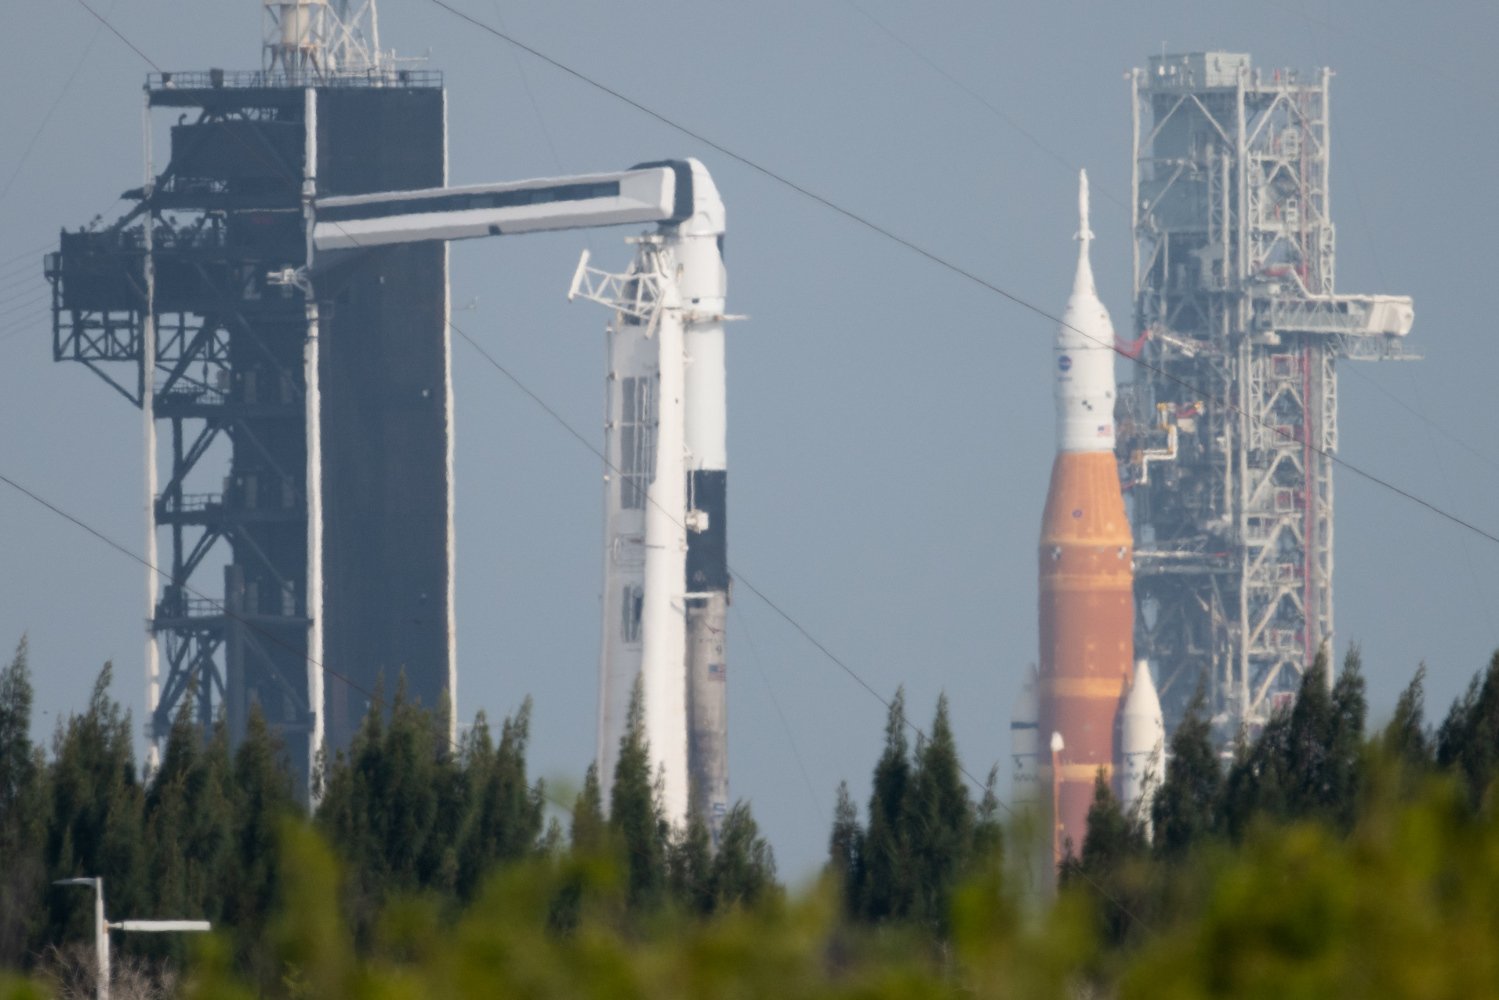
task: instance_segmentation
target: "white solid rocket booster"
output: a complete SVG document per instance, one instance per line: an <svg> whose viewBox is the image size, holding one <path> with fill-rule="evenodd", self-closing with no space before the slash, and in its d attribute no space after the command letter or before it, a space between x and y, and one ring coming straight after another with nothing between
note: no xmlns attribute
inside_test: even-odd
<svg viewBox="0 0 1499 1000"><path fill-rule="evenodd" d="M1039 775L1040 752L1038 679L1036 666L1032 664L1026 669L1020 694L1013 704L1010 726L1012 765L1012 781L1011 800L1016 811L1037 807L1040 800Z"/></svg>
<svg viewBox="0 0 1499 1000"><path fill-rule="evenodd" d="M1133 683L1126 698L1121 717L1120 754L1120 795L1122 804L1128 812L1138 804L1148 830L1151 800L1164 777L1165 759L1164 753L1165 735L1161 706L1147 660L1137 661Z"/></svg>

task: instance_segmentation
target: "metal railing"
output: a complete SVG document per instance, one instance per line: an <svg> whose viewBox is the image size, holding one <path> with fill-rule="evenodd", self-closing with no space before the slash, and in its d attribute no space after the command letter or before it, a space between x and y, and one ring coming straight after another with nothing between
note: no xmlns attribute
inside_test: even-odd
<svg viewBox="0 0 1499 1000"><path fill-rule="evenodd" d="M178 495L168 494L158 497L158 509L165 514L182 514L203 512L213 509L222 509L224 501L223 495L218 493L199 493Z"/></svg>
<svg viewBox="0 0 1499 1000"><path fill-rule="evenodd" d="M443 85L442 71L425 69L372 68L361 70L300 73L253 71L226 71L222 70L161 72L148 74L147 89L153 91L180 89L185 90L230 89L280 89L364 87L406 87L437 88Z"/></svg>

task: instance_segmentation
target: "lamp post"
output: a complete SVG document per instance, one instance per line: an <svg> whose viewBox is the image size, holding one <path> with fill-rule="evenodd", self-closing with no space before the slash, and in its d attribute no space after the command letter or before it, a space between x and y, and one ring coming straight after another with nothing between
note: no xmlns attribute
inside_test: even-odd
<svg viewBox="0 0 1499 1000"><path fill-rule="evenodd" d="M1051 826L1053 862L1052 877L1054 880L1063 858L1062 823L1060 815L1060 797L1061 755L1066 747L1061 731L1053 731L1050 744L1052 766L1051 770L1052 800Z"/></svg>
<svg viewBox="0 0 1499 1000"><path fill-rule="evenodd" d="M195 920L126 920L110 923L105 918L103 880L101 876L56 880L53 885L69 885L92 886L95 891L94 922L97 972L96 985L96 1000L109 1000L111 976L109 930L119 930L129 932L205 932L211 929L211 922Z"/></svg>

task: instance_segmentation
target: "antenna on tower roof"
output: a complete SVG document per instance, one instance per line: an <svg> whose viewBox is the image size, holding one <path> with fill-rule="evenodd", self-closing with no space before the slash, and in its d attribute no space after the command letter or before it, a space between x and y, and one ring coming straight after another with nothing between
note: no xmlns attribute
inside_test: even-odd
<svg viewBox="0 0 1499 1000"><path fill-rule="evenodd" d="M389 59L380 49L376 0L263 0L263 69L269 75L280 75L293 82L351 73L360 74L382 71Z"/></svg>

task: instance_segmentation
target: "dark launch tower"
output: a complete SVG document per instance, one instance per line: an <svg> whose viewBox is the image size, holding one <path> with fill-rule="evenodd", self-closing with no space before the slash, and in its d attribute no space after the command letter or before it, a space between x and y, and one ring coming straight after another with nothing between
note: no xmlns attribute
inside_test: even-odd
<svg viewBox="0 0 1499 1000"><path fill-rule="evenodd" d="M53 285L54 359L83 362L145 413L149 479L154 481L157 427L164 431L163 481L151 492L149 536L167 541L151 591L148 728L155 743L184 704L205 724L222 708L237 740L255 704L285 743L292 772L305 781L317 749L346 747L380 678L390 691L403 674L409 695L451 714L455 683L452 620L451 419L446 248L439 242L348 251L320 257L309 271L306 204L312 197L440 186L446 182L445 98L440 73L389 68L379 59L308 59L305 38L276 49L268 40L265 72L153 73L146 86L147 115L171 113L170 162L142 187L126 193L132 207L114 224L64 234L45 264Z"/></svg>

